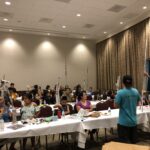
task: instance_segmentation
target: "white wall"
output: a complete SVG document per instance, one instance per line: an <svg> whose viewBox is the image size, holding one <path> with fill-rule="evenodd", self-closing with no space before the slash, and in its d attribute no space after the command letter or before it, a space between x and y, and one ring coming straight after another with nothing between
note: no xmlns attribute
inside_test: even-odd
<svg viewBox="0 0 150 150"><path fill-rule="evenodd" d="M95 44L93 41L64 38L60 38L44 36L24 34L8 33L1 32L0 35L0 80L5 73L5 75L7 80L15 83L18 90L22 90L26 89L26 86L29 85L39 84L44 88L48 84L54 86L57 82L60 76L60 81L63 86L66 82L65 73L65 59L66 57L67 79L68 84L71 88L80 83L82 86L84 82L88 80L89 87L90 86L96 87L96 55Z"/></svg>

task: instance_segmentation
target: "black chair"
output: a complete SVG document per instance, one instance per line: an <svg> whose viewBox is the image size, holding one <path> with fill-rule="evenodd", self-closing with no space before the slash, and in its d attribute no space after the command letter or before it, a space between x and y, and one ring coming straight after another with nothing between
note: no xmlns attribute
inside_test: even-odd
<svg viewBox="0 0 150 150"><path fill-rule="evenodd" d="M64 143L64 141L68 143L69 139L68 136L70 135L67 133L63 133L59 135L59 140L61 136L61 142ZM66 104L69 106L70 114L74 114L73 106L69 104Z"/></svg>
<svg viewBox="0 0 150 150"><path fill-rule="evenodd" d="M36 116L37 116L37 118L45 117L49 117L52 116L53 112L51 107L49 106L42 106ZM48 142L47 135L45 135L46 146L46 150L48 150ZM38 142L40 143L40 138L39 136Z"/></svg>
<svg viewBox="0 0 150 150"><path fill-rule="evenodd" d="M100 102L96 104L96 111L107 110L108 110L109 106L111 109L115 109L114 106L114 100L107 100L107 101L102 103ZM107 142L107 129L105 128L104 127L105 131L105 139ZM111 132L113 133L113 128L111 128Z"/></svg>

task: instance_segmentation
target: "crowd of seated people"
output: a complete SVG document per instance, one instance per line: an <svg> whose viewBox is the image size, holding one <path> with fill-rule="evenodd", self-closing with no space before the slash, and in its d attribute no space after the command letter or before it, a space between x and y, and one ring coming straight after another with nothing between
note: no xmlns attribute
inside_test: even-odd
<svg viewBox="0 0 150 150"><path fill-rule="evenodd" d="M36 85L33 86L33 88L27 88L27 90L22 92L22 93L17 91L14 83L11 83L9 88L7 89L9 90L7 99L12 99L10 100L6 100L5 102L7 106L7 115L6 117L4 112L3 116L4 114L4 121L11 121L12 114L9 110L10 105L16 104L17 100L21 102L20 107L21 107L20 111L22 121L23 120L30 119L41 116L39 107L37 107L38 105L49 104L47 105L54 104L54 108L55 108L66 115L79 112L81 110L79 109L84 109L90 112L91 111L93 110L90 100L94 99L93 98L93 95L97 97L95 98L101 100L101 99L105 100L110 99L114 99L115 95L115 91L110 90L105 92L101 93L97 91L93 91L92 87L91 87L86 91L83 90L80 84L78 84L72 91L71 89L68 85L64 87L60 86L59 94L60 98L60 103L56 103L56 86L52 89L50 85L47 85L45 89L43 91L40 86ZM34 147L35 143L35 138L31 136L30 140L31 138L32 147ZM67 103L70 102L76 102L74 108L69 104ZM25 148L27 140L27 138L24 138L23 141L24 148ZM10 149L15 149L14 147L15 143L12 143ZM17 96L14 96L14 92L15 94Z"/></svg>

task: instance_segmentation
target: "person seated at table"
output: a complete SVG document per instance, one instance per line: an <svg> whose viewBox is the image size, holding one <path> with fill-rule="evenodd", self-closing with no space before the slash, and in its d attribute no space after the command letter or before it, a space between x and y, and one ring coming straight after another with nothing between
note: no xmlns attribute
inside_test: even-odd
<svg viewBox="0 0 150 150"><path fill-rule="evenodd" d="M0 119L1 117L4 121L5 122L10 122L11 120L12 114L9 108L5 103L5 102L4 98L0 96ZM10 146L9 150L16 150L14 146L15 146L15 142L13 142ZM0 149L4 146L2 145L1 147L0 145ZM5 140L7 139L3 139L2 141ZM1 139L0 141L1 142Z"/></svg>
<svg viewBox="0 0 150 150"><path fill-rule="evenodd" d="M67 98L68 103L69 102L73 102L74 101L73 96L72 94L71 96L72 92L70 88L66 88L63 94L63 96L66 96Z"/></svg>
<svg viewBox="0 0 150 150"><path fill-rule="evenodd" d="M55 108L59 108L58 109L62 111L60 112L64 111L65 115L71 114L72 113L72 109L70 105L68 104L67 103L67 97L66 96L62 96L60 103L61 104L57 104L53 107Z"/></svg>
<svg viewBox="0 0 150 150"><path fill-rule="evenodd" d="M78 103L76 105L77 112L81 111L79 110L82 109L86 110L90 112L93 110L93 109L90 101L88 100L87 99L87 95L85 91L82 91L79 95L78 97L79 99ZM89 132L91 141L92 140L94 139L93 133L94 135L97 131L98 130L94 129L90 131Z"/></svg>
<svg viewBox="0 0 150 150"><path fill-rule="evenodd" d="M9 88L8 89L10 93L16 93L17 91L15 87L15 84L13 83L11 83Z"/></svg>
<svg viewBox="0 0 150 150"><path fill-rule="evenodd" d="M34 99L37 93L38 94L39 85L38 87L38 85L34 85L32 91L31 92L33 96Z"/></svg>
<svg viewBox="0 0 150 150"><path fill-rule="evenodd" d="M54 104L55 102L52 98L52 94L51 96L50 92L47 92L44 98L44 103L48 104L51 105L49 104Z"/></svg>
<svg viewBox="0 0 150 150"><path fill-rule="evenodd" d="M76 97L78 97L82 91L81 85L79 83L75 88L75 93L74 93Z"/></svg>
<svg viewBox="0 0 150 150"><path fill-rule="evenodd" d="M50 101L51 104L55 104L56 102L56 92L53 90L51 90L50 95L51 96Z"/></svg>
<svg viewBox="0 0 150 150"><path fill-rule="evenodd" d="M81 108L89 111L89 112L92 111L92 106L90 101L88 100L87 99L87 95L85 91L83 91L79 94L78 99L79 100L78 103L76 105L77 112L79 112Z"/></svg>
<svg viewBox="0 0 150 150"><path fill-rule="evenodd" d="M35 113L36 111L34 103L32 103L32 95L30 94L26 94L23 96L24 104L24 105L21 110L21 119L24 120L31 119L35 117ZM35 137L31 137L32 149L34 149L35 143ZM27 139L27 138L24 138L23 141L23 146L25 150Z"/></svg>
<svg viewBox="0 0 150 150"><path fill-rule="evenodd" d="M143 95L142 93L142 100L141 100L143 103L143 105L148 105L149 103L148 95L146 91L142 91Z"/></svg>

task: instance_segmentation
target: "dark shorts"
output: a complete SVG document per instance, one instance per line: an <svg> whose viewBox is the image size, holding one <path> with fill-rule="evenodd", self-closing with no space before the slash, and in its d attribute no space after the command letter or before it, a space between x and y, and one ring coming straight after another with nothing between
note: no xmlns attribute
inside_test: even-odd
<svg viewBox="0 0 150 150"><path fill-rule="evenodd" d="M125 126L118 124L118 131L119 141L125 143L130 143L134 144L138 141L137 130L137 126L130 127L126 126Z"/></svg>

